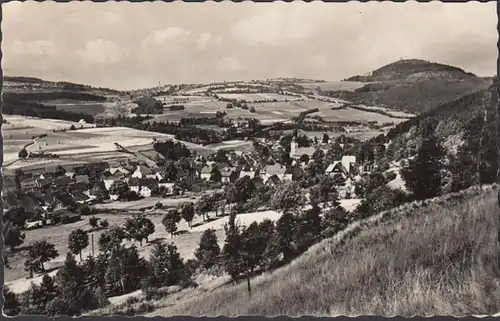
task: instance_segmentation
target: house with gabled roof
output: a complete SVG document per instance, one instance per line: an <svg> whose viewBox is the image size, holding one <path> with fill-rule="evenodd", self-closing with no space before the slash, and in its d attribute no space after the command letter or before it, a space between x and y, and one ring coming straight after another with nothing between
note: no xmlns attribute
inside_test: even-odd
<svg viewBox="0 0 500 321"><path fill-rule="evenodd" d="M271 175L266 181L266 185L271 186L276 186L281 182L280 178L276 175Z"/></svg>
<svg viewBox="0 0 500 321"><path fill-rule="evenodd" d="M232 167L225 167L220 171L221 175L221 182L224 183L231 183L235 181L239 178L239 174L236 168Z"/></svg>
<svg viewBox="0 0 500 321"><path fill-rule="evenodd" d="M78 183L82 183L89 184L90 180L89 181L89 176L86 174L82 174L84 175L76 175L74 179L75 182Z"/></svg>
<svg viewBox="0 0 500 321"><path fill-rule="evenodd" d="M158 181L162 180L163 179L163 175L157 170L153 170L151 174L146 175L146 178L149 178L154 179Z"/></svg>
<svg viewBox="0 0 500 321"><path fill-rule="evenodd" d="M349 175L350 175L354 174L357 168L356 167L356 156L348 155L344 155L346 156L343 156L341 161L343 166L348 174Z"/></svg>
<svg viewBox="0 0 500 321"><path fill-rule="evenodd" d="M108 162L102 161L100 162L99 162L91 164L92 167L98 174L106 171L110 169L110 166Z"/></svg>
<svg viewBox="0 0 500 321"><path fill-rule="evenodd" d="M52 184L53 183L49 180L47 179L38 179L35 181L38 188L44 189L50 187Z"/></svg>
<svg viewBox="0 0 500 321"><path fill-rule="evenodd" d="M273 176L277 176L279 180L282 180L283 179L286 172L286 166L284 166L280 164L275 164L277 165L269 165L264 168L265 169L265 173L264 180L266 183L268 179Z"/></svg>
<svg viewBox="0 0 500 321"><path fill-rule="evenodd" d="M204 167L201 170L200 174L200 178L206 180L210 180L212 171L213 170L213 166L212 165L208 165Z"/></svg>
<svg viewBox="0 0 500 321"><path fill-rule="evenodd" d="M14 192L17 191L18 186L14 178L10 177L4 177L3 190L4 193Z"/></svg>
<svg viewBox="0 0 500 321"><path fill-rule="evenodd" d="M81 166L76 166L72 168L72 172L76 173L74 174L77 175L81 175L88 174L88 167L84 165L79 165Z"/></svg>
<svg viewBox="0 0 500 321"><path fill-rule="evenodd" d="M135 192L135 193L139 194L140 188L140 179L135 177L133 177L129 179L128 183L130 190Z"/></svg>
<svg viewBox="0 0 500 321"><path fill-rule="evenodd" d="M239 179L240 178L247 176L251 179L253 179L256 175L256 171L251 168L250 167L248 171L242 171L244 170L240 171Z"/></svg>
<svg viewBox="0 0 500 321"><path fill-rule="evenodd" d="M110 187L112 186L114 182L118 180L119 179L112 176L104 179L103 178L103 182L106 190L109 191Z"/></svg>
<svg viewBox="0 0 500 321"><path fill-rule="evenodd" d="M53 180L53 185L58 188L68 186L74 182L71 178L64 176L57 178Z"/></svg>
<svg viewBox="0 0 500 321"><path fill-rule="evenodd" d="M89 185L84 182L77 182L69 185L69 188L71 192L84 192L88 190Z"/></svg>
<svg viewBox="0 0 500 321"><path fill-rule="evenodd" d="M326 176L327 175L342 174L347 174L345 169L342 165L342 162L340 161L334 161L333 163L329 165L325 171Z"/></svg>
<svg viewBox="0 0 500 321"><path fill-rule="evenodd" d="M142 165L138 165L132 175L132 177L139 178L146 178L147 176L152 174L152 170Z"/></svg>
<svg viewBox="0 0 500 321"><path fill-rule="evenodd" d="M50 206L55 204L56 202L57 204L57 200L54 194L52 193L42 193L40 197L43 201L46 206Z"/></svg>
<svg viewBox="0 0 500 321"><path fill-rule="evenodd" d="M140 186L139 195L140 195L144 197L151 197L152 192L157 188L158 188L158 181L154 179L150 178L145 178L147 179L141 179L140 182Z"/></svg>
<svg viewBox="0 0 500 321"><path fill-rule="evenodd" d="M84 204L90 201L90 197L82 192L76 191L71 193L72 196L74 201L79 204Z"/></svg>
<svg viewBox="0 0 500 321"><path fill-rule="evenodd" d="M119 174L126 175L130 175L131 172L127 169L121 166L117 167L112 167L108 169L108 172L112 175L121 175Z"/></svg>
<svg viewBox="0 0 500 321"><path fill-rule="evenodd" d="M72 171L68 171L70 172L66 172L65 175L66 176L72 179L74 179L76 175L76 173Z"/></svg>

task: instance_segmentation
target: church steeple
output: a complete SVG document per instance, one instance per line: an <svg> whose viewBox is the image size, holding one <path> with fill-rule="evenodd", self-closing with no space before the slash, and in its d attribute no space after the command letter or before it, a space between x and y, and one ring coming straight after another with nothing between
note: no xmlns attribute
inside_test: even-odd
<svg viewBox="0 0 500 321"><path fill-rule="evenodd" d="M298 148L298 144L296 140L295 135L292 139L290 148L290 152L291 156L295 155L296 152Z"/></svg>

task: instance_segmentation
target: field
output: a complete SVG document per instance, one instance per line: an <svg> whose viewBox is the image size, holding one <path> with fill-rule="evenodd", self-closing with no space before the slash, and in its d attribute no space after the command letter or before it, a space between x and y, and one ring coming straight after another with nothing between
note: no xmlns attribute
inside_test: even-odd
<svg viewBox="0 0 500 321"><path fill-rule="evenodd" d="M307 90L315 90L319 88L323 91L353 91L366 85L367 83L358 82L352 81L329 81L325 82L314 82L298 83Z"/></svg>
<svg viewBox="0 0 500 321"><path fill-rule="evenodd" d="M405 119L397 118L393 118L388 116L373 112L362 111L360 110L347 107L342 109L321 111L309 115L315 116L313 115L321 116L323 120L332 122L339 121L367 122L371 121L375 121L380 124L391 122L397 123L402 122L407 120Z"/></svg>
<svg viewBox="0 0 500 321"><path fill-rule="evenodd" d="M110 104L108 103L85 102L75 101L56 100L44 104L55 106L58 110L62 110L66 111L83 113L93 115L104 113Z"/></svg>
<svg viewBox="0 0 500 321"><path fill-rule="evenodd" d="M244 100L248 102L263 101L269 100L286 101L286 100L290 101L294 101L300 99L300 98L294 96L288 95L284 95L273 93L216 93L219 97L227 99Z"/></svg>
<svg viewBox="0 0 500 321"><path fill-rule="evenodd" d="M364 141L377 136L384 132L381 130L373 130L367 127L361 127L358 131L346 133L347 132L326 132L330 138L330 139L334 139L340 136L345 135ZM321 141L325 132L299 130L298 133L302 135L305 135L311 138L316 137Z"/></svg>
<svg viewBox="0 0 500 321"><path fill-rule="evenodd" d="M82 124L64 121L48 119L40 119L9 115L4 117L9 123L2 126L5 148L4 156L5 166L9 169L39 167L45 164L66 165L76 162L88 162L105 160L113 164L131 158L130 154L118 152L114 143L116 142L133 152L143 152L151 157L155 153L152 146L153 138L164 140L170 139L175 140L174 136L165 134L143 131L122 127L96 128L91 124ZM24 146L31 142L32 137L46 133L46 137L36 139L33 144L27 147L28 152L46 152L59 155L59 159L39 158L33 158L25 160L18 160L18 154ZM196 144L184 142L187 147L203 155L210 154L212 150ZM68 129L74 124L76 128L87 127L82 129L70 130L63 132L51 132L55 130ZM135 156L142 158L139 154Z"/></svg>
<svg viewBox="0 0 500 321"><path fill-rule="evenodd" d="M228 149L235 150L243 152L249 152L253 150L253 145L252 141L233 140L231 141L225 141L221 143L215 144L206 145L205 147L214 150L224 149Z"/></svg>
<svg viewBox="0 0 500 321"><path fill-rule="evenodd" d="M169 198L167 199L159 197L151 197L135 201L118 202L99 204L93 206L98 210L125 210L129 211L145 209L153 206L158 202L162 203L165 208L170 208L175 207L181 204L189 202L196 202L198 198L194 197L190 198L186 197L178 198Z"/></svg>
<svg viewBox="0 0 500 321"><path fill-rule="evenodd" d="M76 128L85 127L92 127L92 124L83 124L68 121L43 119L11 115L5 115L3 118L8 122L2 125L2 133L4 140L4 161L6 165L18 159L18 154L22 149L23 147L32 142L32 137L44 134L47 134L54 130L69 129L73 124Z"/></svg>
<svg viewBox="0 0 500 321"><path fill-rule="evenodd" d="M225 238L223 227L228 218L222 217L209 222L203 223L200 217L195 217L192 230L190 229L185 221L181 221L178 226L180 233L173 238L166 232L161 221L164 214L163 210L156 210L155 213L147 214L155 225L155 232L148 238L151 242L140 247L138 243L134 243L139 247L139 253L145 257L149 257L154 242L172 242L178 247L181 254L184 259L188 259L192 258L199 241L200 237L204 230L211 228L216 229L216 233L221 247ZM84 217L79 222L58 226L26 231L26 243L44 240L55 245L59 253L59 257L45 264L46 270L52 270L51 275L56 274L56 269L62 266L68 251L67 244L68 237L72 230L79 228L89 230L90 226L88 222L88 217ZM32 281L39 282L42 278L36 275L34 279L26 279L27 273L23 268L24 260L23 256L25 249L15 254L9 263L12 269L5 269L5 283L14 291L19 293L27 289L30 285ZM237 221L243 225L247 225L254 221L259 222L267 218L274 220L279 218L280 214L274 211L260 212L237 215ZM122 225L128 217L132 216L129 214L98 214L97 216L102 220L106 219L111 224ZM97 242L103 231L92 232L94 235L94 251L98 254L98 247ZM82 256L85 257L91 254L91 245L83 251ZM161 201L167 205L173 200L162 199ZM179 199L178 202L194 201L191 199ZM124 244L133 244L126 240ZM214 213L211 213L211 218L214 219ZM112 205L119 205L118 202Z"/></svg>
<svg viewBox="0 0 500 321"><path fill-rule="evenodd" d="M153 242L171 242L175 243L184 259L192 258L201 235L206 229L215 229L221 247L225 239L224 226L228 221L228 216L216 218L214 212L209 213L211 219L204 222L197 215L193 221L193 226L191 230L183 219L178 226L179 234L172 239L166 232L161 221L163 216L169 208L176 207L184 203L197 201L197 197L165 198L152 197L143 200L126 202L116 202L104 204L98 204L94 207L100 211L111 211L105 214L95 214L102 220L106 219L111 224L122 225L132 214L144 209L152 207L158 202L163 203L164 209L151 209L143 212L155 225L155 232L148 238L151 242L139 248L139 253L145 257L149 257ZM26 244L37 241L44 240L55 245L60 256L45 264L46 270L55 270L49 273L56 274L56 269L63 265L65 256L68 251L67 244L68 237L72 230L79 228L89 230L88 217L84 217L79 222L58 226L26 231ZM16 292L21 292L27 289L33 281L37 282L41 280L40 276L30 279L26 279L27 274L23 269L25 249L23 248L8 260L11 268L5 270L5 282ZM253 222L259 223L265 219L276 220L281 216L280 212L269 210L251 213L238 214L236 221L243 226L247 226ZM352 200L341 200L341 205L350 212L361 200L354 199ZM103 231L94 231L94 250L98 252L97 240ZM91 245L82 252L83 258L91 254ZM121 213L109 213L112 211L124 211ZM124 244L133 244L129 240Z"/></svg>
<svg viewBox="0 0 500 321"><path fill-rule="evenodd" d="M346 230L314 246L292 263L280 269L251 279L252 295L248 296L246 282L187 293L185 298L178 294L175 302L168 297L153 303L158 309L146 316L158 316L189 315L193 316L284 315L340 316L379 315L391 316L474 315L490 315L500 311L500 288L498 283L497 250L498 211L496 199L497 188L486 187L481 189L475 188L427 201L408 204L358 223L351 224Z"/></svg>

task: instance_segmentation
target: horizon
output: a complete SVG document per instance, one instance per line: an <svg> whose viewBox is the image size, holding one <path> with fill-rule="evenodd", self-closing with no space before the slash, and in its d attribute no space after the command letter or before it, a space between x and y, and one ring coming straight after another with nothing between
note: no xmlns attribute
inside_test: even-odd
<svg viewBox="0 0 500 321"><path fill-rule="evenodd" d="M49 2L10 2L2 5L4 39L2 44L4 55L2 63L5 77L34 77L49 81L63 81L124 91L157 87L159 81L162 85L261 80L283 78L294 78L335 81L367 73L401 59L421 59L453 66L481 77L492 77L496 74L497 47L495 3L470 3L443 4L439 2L424 3L408 2L404 6L391 3L269 3L265 5L256 3L190 3L189 8L183 3L90 3L74 2L63 5ZM138 18L144 23L133 26L131 21ZM186 19L186 15L195 19L196 23Z"/></svg>

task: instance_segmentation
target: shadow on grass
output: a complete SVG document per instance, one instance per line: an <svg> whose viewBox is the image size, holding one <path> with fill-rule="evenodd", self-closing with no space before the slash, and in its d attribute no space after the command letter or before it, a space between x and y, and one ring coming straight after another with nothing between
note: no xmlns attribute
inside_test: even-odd
<svg viewBox="0 0 500 321"><path fill-rule="evenodd" d="M194 228L211 222L217 220L221 218L220 216L216 217L211 217L207 219L204 221L197 223L191 226Z"/></svg>
<svg viewBox="0 0 500 321"><path fill-rule="evenodd" d="M189 233L189 231L187 230L178 230L180 231L176 231L174 234L174 236L181 235L183 235Z"/></svg>
<svg viewBox="0 0 500 321"><path fill-rule="evenodd" d="M146 244L145 245L145 246L159 244L166 239L163 237L158 237L150 241Z"/></svg>

